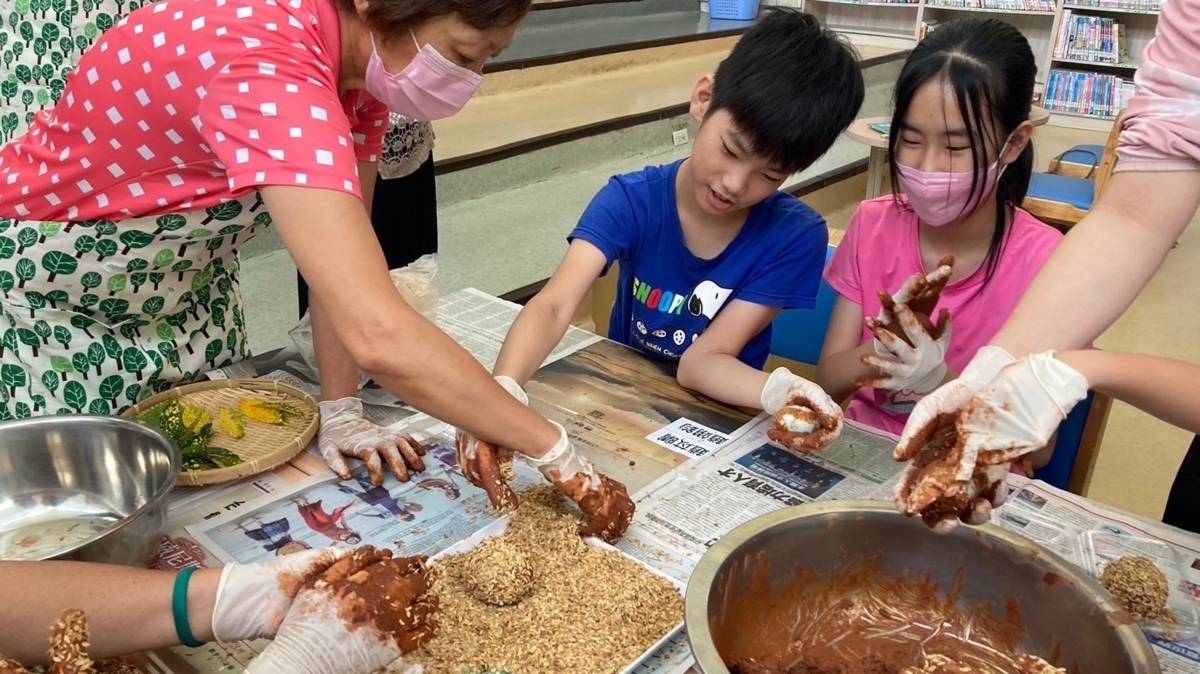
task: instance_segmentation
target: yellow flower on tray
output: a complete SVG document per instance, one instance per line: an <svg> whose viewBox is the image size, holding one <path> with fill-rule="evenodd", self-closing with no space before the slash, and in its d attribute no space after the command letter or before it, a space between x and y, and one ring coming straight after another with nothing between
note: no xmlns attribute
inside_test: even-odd
<svg viewBox="0 0 1200 674"><path fill-rule="evenodd" d="M240 413L247 418L264 424L275 425L282 425L285 423L283 413L279 410L272 407L265 401L254 399L247 399L242 401L239 406Z"/></svg>
<svg viewBox="0 0 1200 674"><path fill-rule="evenodd" d="M210 425L212 421L211 415L201 407L184 403L182 413L182 418L185 427L194 433L200 432L206 426Z"/></svg>
<svg viewBox="0 0 1200 674"><path fill-rule="evenodd" d="M221 408L218 420L222 430L233 439L240 439L244 437L245 433L246 418L243 413L237 410L229 408Z"/></svg>

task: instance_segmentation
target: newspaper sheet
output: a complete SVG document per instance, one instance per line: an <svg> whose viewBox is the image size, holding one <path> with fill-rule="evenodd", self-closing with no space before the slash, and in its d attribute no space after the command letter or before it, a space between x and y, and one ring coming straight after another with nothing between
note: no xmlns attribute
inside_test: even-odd
<svg viewBox="0 0 1200 674"><path fill-rule="evenodd" d="M1197 627L1196 607L1200 597L1200 536L1128 513L1122 513L1041 482L1014 475L1009 479L1012 495L993 520L1000 526L1021 534L1064 557L1093 575L1098 575L1107 561L1126 555L1138 555L1151 558L1173 584L1169 605L1179 619L1180 628L1167 630L1151 629L1147 633L1164 674L1200 673L1200 631Z"/></svg>
<svg viewBox="0 0 1200 674"><path fill-rule="evenodd" d="M467 288L442 298L439 303L437 322L439 327L475 356L489 371L493 368L500 349L511 325L521 310L521 306L490 295L474 288ZM596 334L571 326L555 349L546 359L546 363L553 362L588 345L604 340Z"/></svg>
<svg viewBox="0 0 1200 674"><path fill-rule="evenodd" d="M522 307L472 288L468 288L440 298L436 322L438 326L468 351L490 372L493 367L509 328ZM282 381L318 398L320 393L318 376L293 349L285 349L265 357L254 358L212 371L206 375L211 379L251 378L257 377ZM403 422L417 412L374 382L370 382L359 392L364 404L364 416L372 422L387 426ZM597 335L571 326L545 363L553 362L587 346L605 340Z"/></svg>
<svg viewBox="0 0 1200 674"><path fill-rule="evenodd" d="M426 470L404 483L388 473L382 486L373 486L363 466L355 467L350 480L343 481L326 470L256 502L213 519L194 524L187 529L198 542L224 562L255 563L304 549L369 545L390 549L402 555L433 554L468 536L497 518L484 492L467 484L458 469L452 436L445 434L419 438L427 448ZM517 491L544 482L534 469L517 463L513 486Z"/></svg>

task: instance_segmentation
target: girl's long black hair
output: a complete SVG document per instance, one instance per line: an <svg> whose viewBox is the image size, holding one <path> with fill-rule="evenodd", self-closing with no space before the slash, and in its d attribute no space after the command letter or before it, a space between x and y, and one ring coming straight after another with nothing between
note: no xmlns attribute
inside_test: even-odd
<svg viewBox="0 0 1200 674"><path fill-rule="evenodd" d="M960 114L968 128L973 170L972 191L968 205L985 196L988 161L985 143L1000 150L1006 139L1030 114L1037 67L1033 52L1024 35L1009 23L991 18L969 18L949 22L939 27L916 46L907 59L896 84L894 110L889 139L889 161L894 195L898 197L899 181L896 156L904 121L913 98L919 88L929 81L943 81L953 93ZM1010 208L1019 206L1024 200L1032 173L1034 152L1031 140L1016 160L1006 168L996 188L996 224L986 262L985 283L992 277L1005 238Z"/></svg>

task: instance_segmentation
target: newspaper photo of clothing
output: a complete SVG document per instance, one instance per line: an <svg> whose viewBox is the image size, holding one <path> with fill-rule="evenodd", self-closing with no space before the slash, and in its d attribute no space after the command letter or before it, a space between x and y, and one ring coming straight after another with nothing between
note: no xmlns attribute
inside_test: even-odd
<svg viewBox="0 0 1200 674"><path fill-rule="evenodd" d="M229 513L188 527L188 533L224 562L254 563L309 547L372 545L402 551L404 555L433 554L473 533L497 518L484 492L468 485L453 465L443 460L453 460L448 437L436 435L422 439L431 451L426 455L426 470L405 483L386 473L383 485L372 485L364 466L356 466L350 479L343 481L326 471L287 486L284 490ZM535 470L518 461L512 486L519 491L545 482Z"/></svg>

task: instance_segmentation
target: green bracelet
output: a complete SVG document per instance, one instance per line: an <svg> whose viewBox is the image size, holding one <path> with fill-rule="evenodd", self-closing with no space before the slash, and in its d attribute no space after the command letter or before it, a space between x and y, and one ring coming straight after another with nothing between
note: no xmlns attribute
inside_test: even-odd
<svg viewBox="0 0 1200 674"><path fill-rule="evenodd" d="M187 602L188 589L191 575L196 571L196 567L189 567L182 569L176 577L173 590L172 609L175 628L180 641L185 647L196 648L204 645L195 639L189 624Z"/></svg>

